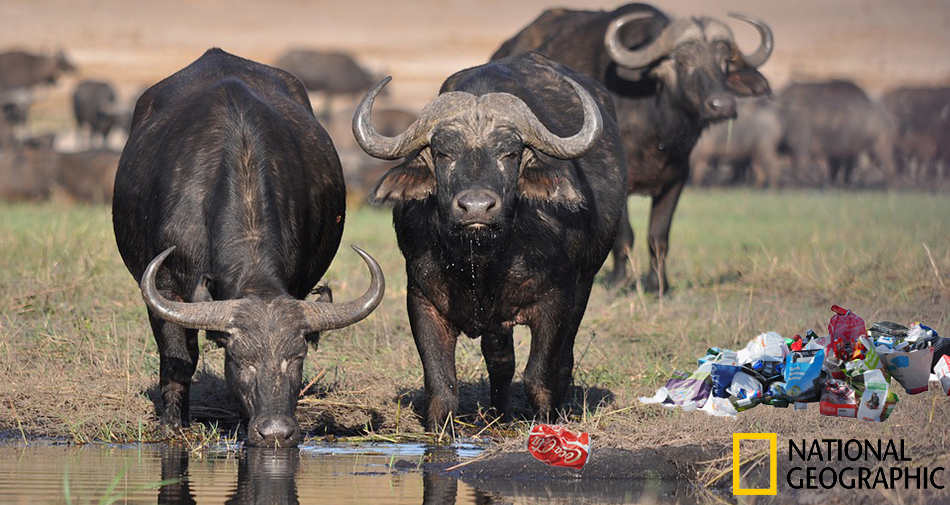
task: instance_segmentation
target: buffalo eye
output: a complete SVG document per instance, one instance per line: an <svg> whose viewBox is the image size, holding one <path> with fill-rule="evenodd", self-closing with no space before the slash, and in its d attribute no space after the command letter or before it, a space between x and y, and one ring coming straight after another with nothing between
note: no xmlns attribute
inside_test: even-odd
<svg viewBox="0 0 950 505"><path fill-rule="evenodd" d="M505 160L513 160L517 159L519 153L515 152L510 152L502 155L502 159Z"/></svg>
<svg viewBox="0 0 950 505"><path fill-rule="evenodd" d="M442 161L450 161L451 157L447 154L444 152L440 151L436 151L435 154L436 159Z"/></svg>

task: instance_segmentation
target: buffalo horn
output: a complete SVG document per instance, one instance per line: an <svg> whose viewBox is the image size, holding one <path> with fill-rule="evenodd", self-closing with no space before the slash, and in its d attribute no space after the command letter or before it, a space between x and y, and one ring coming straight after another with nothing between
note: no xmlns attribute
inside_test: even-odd
<svg viewBox="0 0 950 505"><path fill-rule="evenodd" d="M637 50L632 50L625 47L620 38L620 30L625 24L637 20L653 17L653 13L635 12L617 18L611 22L605 34L605 45L609 55L618 65L630 69L637 69L645 67L666 56L681 42L685 40L703 40L703 33L693 20L688 18L678 19L667 25L656 39L644 48Z"/></svg>
<svg viewBox="0 0 950 505"><path fill-rule="evenodd" d="M559 159L572 159L581 156L591 149L600 137L603 127L603 119L597 105L589 92L568 77L564 77L578 96L583 107L584 122L579 132L570 137L559 137L546 128L524 101L510 94L504 93L491 93L480 98L480 104L487 108L497 116L510 117L514 122L526 144L531 146L546 154Z"/></svg>
<svg viewBox="0 0 950 505"><path fill-rule="evenodd" d="M772 53L774 41L772 32L768 24L762 20L746 14L734 13L730 13L728 16L748 23L754 26L760 34L761 42L756 51L750 55L743 54L744 59L748 65L757 68L763 65L768 59Z"/></svg>
<svg viewBox="0 0 950 505"><path fill-rule="evenodd" d="M175 250L177 246L172 246L154 258L147 267L141 281L142 296L147 305L157 317L169 322L186 328L224 332L228 331L232 313L240 302L235 300L229 301L198 302L192 303L171 301L162 296L156 285L156 275L164 260Z"/></svg>
<svg viewBox="0 0 950 505"><path fill-rule="evenodd" d="M387 137L380 134L372 127L372 108L376 96L392 78L388 76L373 87L363 98L354 115L352 127L355 138L362 149L369 155L380 159L391 160L402 158L428 144L428 136L436 122L445 119L474 104L474 97L470 94L453 92L443 93L423 108L418 119L403 133L395 137Z"/></svg>
<svg viewBox="0 0 950 505"><path fill-rule="evenodd" d="M339 304L315 301L302 301L305 317L311 330L316 331L339 329L355 323L367 317L378 305L382 299L385 287L385 280L381 268L374 258L358 247L352 246L354 250L364 261L369 268L371 275L371 284L365 293L355 300Z"/></svg>

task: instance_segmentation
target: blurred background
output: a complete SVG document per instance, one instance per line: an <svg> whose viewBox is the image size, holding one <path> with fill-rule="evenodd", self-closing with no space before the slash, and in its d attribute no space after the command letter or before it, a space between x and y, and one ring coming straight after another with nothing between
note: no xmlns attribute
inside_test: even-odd
<svg viewBox="0 0 950 505"><path fill-rule="evenodd" d="M0 3L0 19L8 20L0 34L0 52L21 51L58 61L54 85L45 80L20 86L0 83L0 97L8 124L0 126L6 145L0 145L0 176L7 181L0 191L5 199L42 199L62 188L70 178L88 181L91 173L107 180L115 155L58 156L42 150L49 147L56 153L121 150L134 101L144 89L190 63L212 45L260 62L287 67L307 82L316 113L333 136L353 191L363 191L381 169L356 149L348 124L355 104L367 86L385 74L395 77L376 109L393 111L378 115L382 132L396 133L435 94L444 78L461 69L486 62L498 46L549 7L612 10L622 3L526 0L516 1L407 0L399 1L272 1L174 0L158 2L103 0L5 0ZM751 0L680 0L655 3L672 16L706 15L725 20L727 12L751 13L769 22L775 34L775 52L762 69L777 95L789 82L834 79L852 80L877 102L889 91L902 86L950 86L950 7L942 0L883 0L767 2ZM934 188L944 185L947 170L939 152L940 138L927 138L918 155L896 152L906 186ZM700 163L700 184L756 184L742 165L752 162L751 155L725 156L720 139ZM882 186L883 176L863 154L859 165L873 168L837 184ZM821 186L836 183L819 174L785 174L772 184ZM109 200L109 182L68 191L73 199ZM750 25L729 20L741 48L755 49L759 36ZM318 74L307 80L308 55L294 49L320 52L319 66L334 69L335 83ZM87 119L78 118L74 103L80 83L85 83ZM37 181L8 182L28 175L40 181L57 180L59 185L48 191ZM14 144L40 150L10 157ZM733 150L731 135L725 142Z"/></svg>

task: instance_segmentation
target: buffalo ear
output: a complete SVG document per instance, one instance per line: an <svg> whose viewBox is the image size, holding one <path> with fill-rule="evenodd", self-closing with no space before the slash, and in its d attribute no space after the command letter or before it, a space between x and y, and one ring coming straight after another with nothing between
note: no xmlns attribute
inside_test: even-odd
<svg viewBox="0 0 950 505"><path fill-rule="evenodd" d="M525 149L518 184L519 192L524 198L573 207L583 206L584 202L583 196L580 192L570 170L565 167L570 165L569 161L546 163L540 159L540 155L536 154L530 149Z"/></svg>
<svg viewBox="0 0 950 505"><path fill-rule="evenodd" d="M381 177L367 196L367 200L371 205L378 206L384 203L408 200L422 200L435 192L436 180L427 161L428 157L424 150L403 163L394 167Z"/></svg>
<svg viewBox="0 0 950 505"><path fill-rule="evenodd" d="M732 71L728 74L726 83L730 90L741 96L760 96L762 95L771 96L771 90L768 82L766 78L754 68L750 67L746 67Z"/></svg>

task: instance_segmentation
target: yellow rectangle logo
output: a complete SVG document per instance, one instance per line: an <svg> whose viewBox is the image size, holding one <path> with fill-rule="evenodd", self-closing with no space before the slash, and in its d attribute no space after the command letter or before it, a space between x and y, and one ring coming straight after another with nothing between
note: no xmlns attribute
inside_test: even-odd
<svg viewBox="0 0 950 505"><path fill-rule="evenodd" d="M733 487L734 495L777 495L777 433L733 433ZM770 444L770 487L766 489L743 489L740 485L740 440L768 440Z"/></svg>

